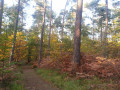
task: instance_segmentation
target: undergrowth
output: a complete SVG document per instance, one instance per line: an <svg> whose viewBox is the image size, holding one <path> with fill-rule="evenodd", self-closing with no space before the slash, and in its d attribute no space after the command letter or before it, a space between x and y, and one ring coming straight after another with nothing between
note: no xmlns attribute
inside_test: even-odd
<svg viewBox="0 0 120 90"><path fill-rule="evenodd" d="M23 86L22 82L23 80L23 76L21 70L21 68L18 68L17 71L13 71L11 75L12 77L9 78L9 80L7 79L3 81L5 82L1 83L0 84L0 90L2 89L5 90L23 90Z"/></svg>
<svg viewBox="0 0 120 90"><path fill-rule="evenodd" d="M99 79L95 77L92 79L80 79L78 80L72 79L68 77L67 78L67 74L60 74L58 71L54 70L39 69L36 69L36 72L42 77L48 81L50 81L51 82L61 90L90 90L88 89L93 90L93 85L95 85L106 84L104 83ZM97 88L97 90L100 90L104 88L102 87L99 88L101 89ZM104 87L105 90L108 88Z"/></svg>
<svg viewBox="0 0 120 90"><path fill-rule="evenodd" d="M14 77L15 77L8 87L10 90L23 90L23 83L22 85L23 78L22 74L19 70L19 72L15 73Z"/></svg>

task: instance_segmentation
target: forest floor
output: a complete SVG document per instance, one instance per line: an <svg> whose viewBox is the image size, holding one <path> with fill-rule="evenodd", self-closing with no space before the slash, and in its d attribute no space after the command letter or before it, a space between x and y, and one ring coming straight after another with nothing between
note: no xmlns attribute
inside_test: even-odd
<svg viewBox="0 0 120 90"><path fill-rule="evenodd" d="M90 55L83 53L81 55L81 66L77 68L75 72L76 72L77 78L91 77L96 76L103 78L120 78L120 59L108 59L98 56ZM66 72L70 75L68 76L71 76L72 66L72 57L73 57L71 53L67 53L67 54L65 53L62 57L57 59L58 60L52 60L44 59L41 63L41 68L45 68L50 69L50 68L54 69L58 69L60 71L64 73L65 72ZM37 66L37 63L36 64ZM34 65L33 66L34 68Z"/></svg>
<svg viewBox="0 0 120 90"><path fill-rule="evenodd" d="M57 90L59 89L55 87L50 83L41 78L40 76L35 73L34 69L33 69L29 66L24 66L22 70L23 70L24 83L24 87L25 89L23 90Z"/></svg>
<svg viewBox="0 0 120 90"><path fill-rule="evenodd" d="M67 76L73 79L74 78L76 80L81 80L79 81L84 80L90 82L93 82L93 83L93 84L91 83L90 86L88 82L87 84L89 85L86 85L94 88L98 88L93 90L120 90L120 59L110 59L104 58L99 56L89 55L82 53L81 58L81 66L79 67L75 70L76 74L74 75L71 73L72 69L72 55L71 53L69 54L63 54L65 55L61 57L56 60L49 60L45 58L41 63L40 69L43 69L43 71L41 70L39 70L40 74L43 74L42 76L46 78L48 78L48 76L45 77L44 75L45 75L44 72L47 73L44 71L55 69L55 70L59 70L57 71L62 74L67 73ZM100 80L97 80L103 83L97 83L97 85L94 85L94 84L93 80L94 81L95 76L96 77ZM37 63L36 62L33 64L33 68L37 67ZM103 87L108 89L100 89L100 87ZM65 89L66 90L74 90L74 89ZM54 79L50 81L56 82L57 81L52 81L55 79L53 78ZM85 89L81 89L80 90L84 90ZM75 89L76 90L78 90L80 89ZM51 72L50 75L52 74ZM48 72L49 75L49 71ZM97 81L96 79L95 81ZM62 90L64 90L63 88ZM87 90L89 90L88 88Z"/></svg>
<svg viewBox="0 0 120 90"><path fill-rule="evenodd" d="M88 55L83 53L81 56L81 66L76 69L76 73L74 76L71 72L72 68L72 54L70 53L66 53L68 54L64 54L64 56L60 58L47 60L49 59L45 58L44 58L39 68L37 68L37 62L30 63L33 65L23 65L19 66L15 65L14 68L16 68L12 76L14 75L13 79L10 81L12 81L11 85L8 86L8 88L10 87L10 89L3 89L0 88L0 90L120 90L120 59L108 59L98 56ZM15 77L17 78L15 80L14 76ZM21 78L18 78L19 77ZM14 82L13 80L14 79ZM17 89L18 88L20 89Z"/></svg>

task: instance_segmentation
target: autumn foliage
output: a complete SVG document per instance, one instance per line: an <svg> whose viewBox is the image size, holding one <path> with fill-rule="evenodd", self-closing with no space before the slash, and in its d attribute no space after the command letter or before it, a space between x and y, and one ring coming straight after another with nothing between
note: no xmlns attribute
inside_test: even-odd
<svg viewBox="0 0 120 90"><path fill-rule="evenodd" d="M120 77L120 60L116 59L106 59L102 57L89 55L84 53L82 53L81 56L82 57L81 60L81 66L78 67L76 71L76 74L77 78L91 77L96 76L104 78L103 77L109 78L107 77ZM43 60L40 67L43 68L51 69L50 68L61 70L60 71L60 72L64 72L62 73L66 72L71 76L73 75L71 74L72 68L72 54L64 53L64 56L55 61L56 60L51 61L53 60L49 61L46 59Z"/></svg>

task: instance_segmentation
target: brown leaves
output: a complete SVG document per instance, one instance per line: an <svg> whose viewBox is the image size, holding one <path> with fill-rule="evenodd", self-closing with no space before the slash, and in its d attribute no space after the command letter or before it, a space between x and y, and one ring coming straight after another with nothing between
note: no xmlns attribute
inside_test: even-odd
<svg viewBox="0 0 120 90"><path fill-rule="evenodd" d="M81 55L81 66L80 66L75 69L77 79L78 78L82 78L95 76L104 77L119 77L120 75L120 60L111 59L113 60L102 58L104 57L98 57L87 55L83 53ZM66 72L70 75L69 76L74 76L72 75L71 75L72 69L72 54L66 53L65 52L64 56L63 56L57 60L55 61L53 60L49 61L46 59L43 60L41 64L41 67L50 68L58 69L59 70L64 73L65 72Z"/></svg>

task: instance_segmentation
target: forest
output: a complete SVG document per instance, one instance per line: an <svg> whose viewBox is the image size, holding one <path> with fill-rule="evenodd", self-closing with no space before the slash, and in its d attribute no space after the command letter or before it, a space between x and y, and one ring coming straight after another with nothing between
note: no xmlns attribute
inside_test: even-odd
<svg viewBox="0 0 120 90"><path fill-rule="evenodd" d="M120 0L0 0L0 90L120 90Z"/></svg>

